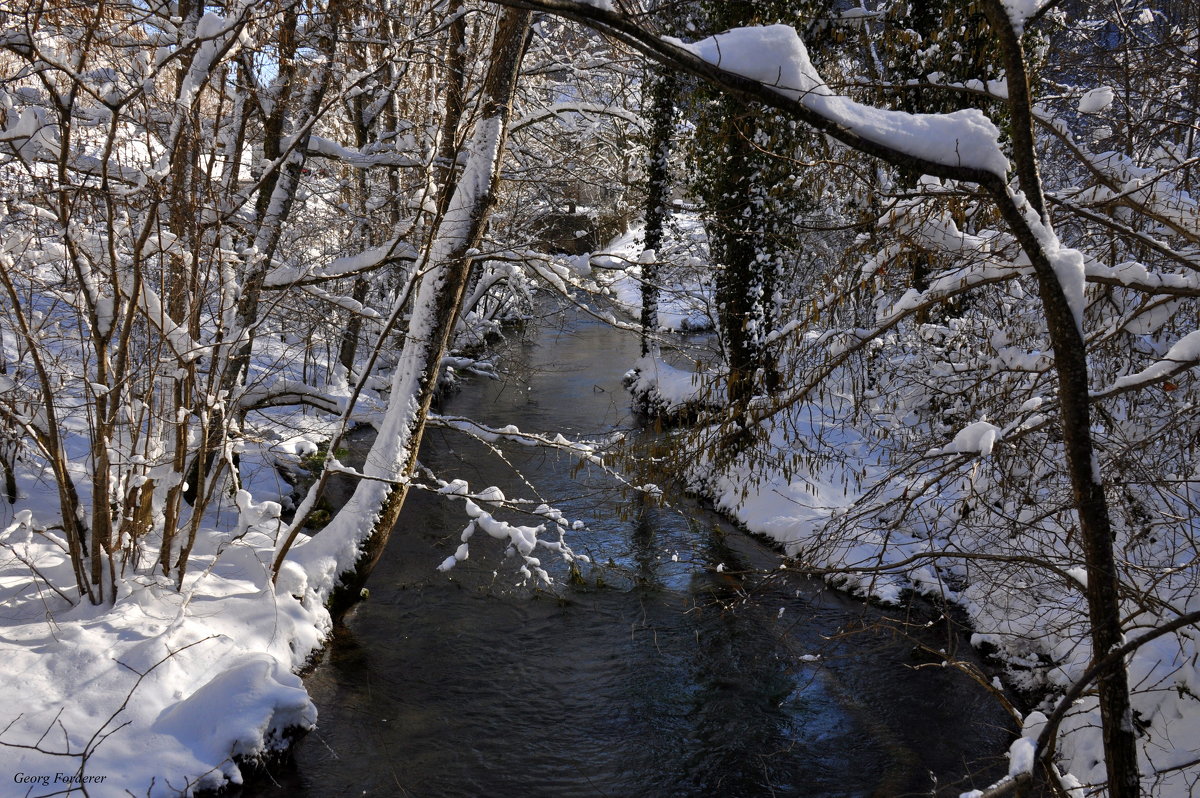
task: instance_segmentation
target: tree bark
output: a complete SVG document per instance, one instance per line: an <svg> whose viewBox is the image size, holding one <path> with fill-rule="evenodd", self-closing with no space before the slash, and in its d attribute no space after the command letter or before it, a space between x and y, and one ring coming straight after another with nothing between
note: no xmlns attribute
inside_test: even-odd
<svg viewBox="0 0 1200 798"><path fill-rule="evenodd" d="M452 19L449 25L446 52L446 75L444 111L436 156L437 183L441 190L438 205L439 215L444 215L455 188L457 156L459 152L458 133L466 108L466 52L467 24L462 0L450 0L446 12Z"/></svg>
<svg viewBox="0 0 1200 798"><path fill-rule="evenodd" d="M322 532L292 553L311 574L333 575L334 581L317 589L327 592L327 604L336 619L358 600L361 590L387 544L406 497L409 477L414 473L427 415L437 386L440 362L447 350L478 246L495 197L503 148L521 61L528 41L531 12L504 9L494 35L488 71L483 87L481 114L466 150L468 158L422 265L421 281L405 341L393 378L389 407L363 469L368 478L360 481L352 497ZM288 540L277 555L275 566L277 572L288 552Z"/></svg>
<svg viewBox="0 0 1200 798"><path fill-rule="evenodd" d="M650 143L645 212L644 250L653 251L655 255L642 264L641 355L647 355L651 349L651 340L658 326L659 282L658 260L666 221L669 216L670 188L669 163L675 115L674 96L678 83L674 72L657 67L654 71L650 93L652 126Z"/></svg>
<svg viewBox="0 0 1200 798"><path fill-rule="evenodd" d="M1085 594L1088 607L1093 662L1101 660L1124 643L1113 528L1091 432L1087 345L1082 332L1082 307L1078 318L1069 305L1064 288L1025 219L1013 202L1001 203L1001 212L1033 262L1055 356L1054 360L1059 382L1059 405L1064 448L1080 530L1087 575ZM1049 225L1034 142L1032 105L1023 48L1000 0L989 0L987 7L992 26L999 37L1006 67L1014 160L1019 183L1027 201L1045 225ZM1135 798L1141 794L1136 737L1125 662L1121 661L1099 672L1096 678L1110 798Z"/></svg>
<svg viewBox="0 0 1200 798"><path fill-rule="evenodd" d="M1015 218L1017 209L1006 206L1001 211L1033 261L1053 346L1059 382L1059 401L1064 448L1079 522L1087 575L1085 594L1088 607L1093 661L1101 660L1124 643L1113 527L1091 432L1087 345L1082 332L1082 307L1078 319L1070 307L1062 285L1028 226ZM1033 133L1032 103L1023 46L1000 0L988 0L987 11L1000 40L1007 76L1013 152L1019 182L1028 202L1048 227L1049 223L1040 177ZM1106 768L1111 798L1135 798L1141 794L1137 747L1126 666L1122 661L1097 673L1097 689L1101 715Z"/></svg>
<svg viewBox="0 0 1200 798"><path fill-rule="evenodd" d="M711 217L707 225L711 252L718 265L715 282L715 298L727 368L727 401L732 408L744 408L763 384L759 384L756 375L773 373L775 366L761 339L770 327L775 278L773 263L758 260L764 238L761 234L761 208L754 195L756 191L753 137L757 129L754 110L737 98L723 97L720 104L723 120L716 144L718 171L708 202Z"/></svg>

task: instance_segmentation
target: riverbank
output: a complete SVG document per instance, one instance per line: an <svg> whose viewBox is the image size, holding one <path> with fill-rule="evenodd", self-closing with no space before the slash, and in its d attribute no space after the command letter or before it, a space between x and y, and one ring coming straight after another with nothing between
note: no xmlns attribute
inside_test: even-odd
<svg viewBox="0 0 1200 798"><path fill-rule="evenodd" d="M697 442L718 434L716 429L679 430L674 451L697 452L683 464L682 478L688 488L749 531L774 542L804 570L851 594L889 606L901 606L912 593L959 608L973 631L971 642L1004 669L1005 683L1034 704L1010 753L1014 775L1034 765L1028 753L1048 716L1062 711L1055 745L1061 785L1075 798L1106 778L1097 699L1088 691L1059 708L1060 697L1073 688L1093 662L1083 590L1087 580L1068 530L1057 527L1031 507L1021 513L1022 522L997 528L965 520L978 496L986 490L992 443L980 443L978 430L999 436L999 428L981 422L959 433L945 450L979 458L962 481L916 479L888 459L888 446L857 430L848 419L887 412L869 405L854 407L832 390L822 402L802 401L766 419L751 449L722 460ZM1200 666L1196 642L1185 631L1159 637L1130 654L1127 664L1141 746L1143 782L1148 795L1190 796L1196 768L1195 741L1200 739ZM1137 542L1139 558L1161 565L1143 569L1146 590L1162 607L1132 606L1134 631L1147 632L1194 605L1183 568L1167 554L1178 541L1150 539ZM674 412L706 397L707 375L689 375L656 358L641 359L633 385L644 403ZM888 514L920 503L923 509L901 524L890 523Z"/></svg>
<svg viewBox="0 0 1200 798"><path fill-rule="evenodd" d="M5 597L2 651L8 676L1 685L0 782L14 785L0 792L32 796L62 794L62 789L85 787L90 798L129 795L169 796L241 782L239 762L286 748L296 731L314 727L318 713L296 672L322 644L329 628L328 616L289 570L276 586L271 584L268 565L274 550L279 504L270 502L255 503L244 492L237 496L243 521L200 530L194 551L196 564L180 589L147 571L123 581L113 606L68 601L39 584L43 576L52 583L68 567L55 531L39 528L29 513L23 514L4 530L4 556L0 563L0 585ZM55 780L63 772L76 780L65 785Z"/></svg>
<svg viewBox="0 0 1200 798"><path fill-rule="evenodd" d="M318 711L297 673L321 650L332 627L330 617L304 572L287 563L274 584L269 570L283 528L281 499L290 490L275 467L280 459L298 462L311 455L336 426L336 419L324 414L282 411L258 419L241 453L242 491L218 495L197 527L190 568L179 586L155 566L159 541L150 535L138 543L141 560L127 562L113 602L96 606L53 587L74 582L61 528L54 524L56 496L38 474L26 469L18 472L21 509L0 520L0 650L8 675L0 686L0 795L59 795L65 789L94 798L177 795L240 784L243 764L284 752L298 735L315 727Z"/></svg>

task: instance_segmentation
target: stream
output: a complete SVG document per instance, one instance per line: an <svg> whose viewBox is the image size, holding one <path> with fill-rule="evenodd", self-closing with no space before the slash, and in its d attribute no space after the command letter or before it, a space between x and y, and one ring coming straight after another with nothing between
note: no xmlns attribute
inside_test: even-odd
<svg viewBox="0 0 1200 798"><path fill-rule="evenodd" d="M446 573L436 567L455 550L467 521L462 502L413 490L390 543L370 582L370 597L352 612L305 683L321 711L318 728L296 744L291 760L241 790L243 796L326 798L342 796L853 796L954 795L1003 775L1011 725L987 693L958 670L929 665L917 642L972 659L966 640L929 606L906 612L871 607L785 569L779 553L686 498L672 495L663 507L616 488L614 478L559 452L503 443L504 460L461 433L433 428L426 435L421 460L443 479L464 478L475 492L496 484L509 496L545 501L586 526L567 535L569 545L594 559L573 583L558 555L540 549L537 555L557 580L553 587L522 585L517 560L505 558L502 545L481 533L472 538L470 557ZM621 375L638 354L637 338L581 316L512 336L502 347L501 380L467 377L439 412L579 439L634 427ZM528 516L497 511L498 518L531 525Z"/></svg>

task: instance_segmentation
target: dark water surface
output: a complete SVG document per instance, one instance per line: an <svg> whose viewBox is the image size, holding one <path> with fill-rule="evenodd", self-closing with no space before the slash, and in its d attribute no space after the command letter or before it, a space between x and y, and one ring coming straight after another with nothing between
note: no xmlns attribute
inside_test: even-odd
<svg viewBox="0 0 1200 798"><path fill-rule="evenodd" d="M319 728L296 746L294 762L242 795L281 796L853 796L950 795L992 780L1009 738L1004 716L984 692L958 671L922 665L915 639L879 628L891 615L826 589L823 583L781 570L778 554L686 500L671 496L674 508L656 506L614 488L614 480L564 454L504 444L503 459L458 432L432 430L427 436L421 459L444 479L465 478L475 491L496 484L509 496L542 499L587 527L567 535L569 544L595 561L581 569L585 584L572 584L558 556L543 550L537 555L558 580L549 590L525 586L499 543L477 532L468 559L444 574L435 567L456 548L467 519L461 503L415 490L370 585L370 599L357 608L306 682L320 710ZM637 355L637 340L596 323L575 318L566 329L552 327L506 346L502 380L470 379L441 411L529 431L595 437L633 427L620 376ZM972 656L939 622L914 633L915 620L907 629L932 648L957 646L959 656ZM512 523L534 524L526 515L496 513Z"/></svg>

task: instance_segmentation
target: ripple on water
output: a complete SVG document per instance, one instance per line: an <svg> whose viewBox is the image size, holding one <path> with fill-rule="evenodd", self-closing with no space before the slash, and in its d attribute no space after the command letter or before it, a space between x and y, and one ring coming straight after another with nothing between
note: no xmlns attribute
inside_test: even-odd
<svg viewBox="0 0 1200 798"><path fill-rule="evenodd" d="M883 613L826 591L820 583L789 574L744 578L738 572L773 571L780 560L773 552L686 501L677 510L638 505L595 470L578 472L571 458L516 446L503 447L532 488L477 444L436 430L428 435L422 461L477 488L498 484L509 497L536 494L588 525L568 540L604 565L584 569L587 585L560 584L553 593L515 587L516 573L495 542L477 535L469 559L443 574L435 566L454 549L466 520L460 504L414 492L371 582L371 599L358 608L307 683L321 711L319 730L297 745L295 764L277 776L282 787L255 786L255 795L540 796L881 796L930 793L932 772L942 783L980 765L965 760L1006 746L1002 716L959 674L911 668L912 642L882 633L840 637L841 630L872 625ZM534 431L601 434L630 423L620 377L637 354L637 342L601 325L576 320L571 328L508 346L505 380L468 382L444 411Z"/></svg>

